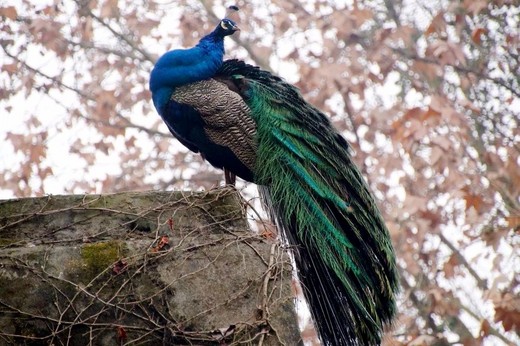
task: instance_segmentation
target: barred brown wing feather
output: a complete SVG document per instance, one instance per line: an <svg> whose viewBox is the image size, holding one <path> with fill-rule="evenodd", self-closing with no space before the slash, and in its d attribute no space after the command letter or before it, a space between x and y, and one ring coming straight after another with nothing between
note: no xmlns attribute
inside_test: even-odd
<svg viewBox="0 0 520 346"><path fill-rule="evenodd" d="M255 167L257 146L256 139L256 125L250 114L250 109L239 94L229 89L228 85L219 81L209 79L175 88L172 98L177 102L189 105L200 113L204 122L204 130L209 139L215 143L229 148L244 165L253 172Z"/></svg>

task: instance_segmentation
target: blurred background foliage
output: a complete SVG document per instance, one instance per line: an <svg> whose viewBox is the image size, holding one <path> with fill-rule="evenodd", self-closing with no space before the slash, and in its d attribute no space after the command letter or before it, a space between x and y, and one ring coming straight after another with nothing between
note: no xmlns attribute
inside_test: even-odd
<svg viewBox="0 0 520 346"><path fill-rule="evenodd" d="M307 100L326 112L349 141L354 156L377 197L389 227L399 259L402 288L398 318L384 343L391 345L488 345L517 344L520 340L520 157L520 3L515 0L460 0L456 1L356 0L253 0L238 1L240 33L226 41L227 57L243 59L278 74L299 87ZM222 174L174 140L154 110L148 88L148 76L156 58L169 49L192 46L218 23L229 3L217 0L135 1L126 0L8 1L0 3L0 111L0 198L79 193L106 193L131 190L211 188L222 184ZM247 196L254 197L251 189L240 183ZM312 341L312 331L303 334Z"/></svg>

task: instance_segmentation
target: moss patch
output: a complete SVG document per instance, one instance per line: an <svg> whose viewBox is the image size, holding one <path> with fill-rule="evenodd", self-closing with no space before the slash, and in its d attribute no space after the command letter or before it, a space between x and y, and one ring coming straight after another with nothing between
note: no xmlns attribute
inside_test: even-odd
<svg viewBox="0 0 520 346"><path fill-rule="evenodd" d="M106 242L100 242L86 245L82 247L81 251L82 265L85 278L90 281L110 266L120 258L124 257L126 250L124 243L117 241L110 241Z"/></svg>
<svg viewBox="0 0 520 346"><path fill-rule="evenodd" d="M0 238L0 247L6 247L16 243L20 241L19 239L13 238Z"/></svg>

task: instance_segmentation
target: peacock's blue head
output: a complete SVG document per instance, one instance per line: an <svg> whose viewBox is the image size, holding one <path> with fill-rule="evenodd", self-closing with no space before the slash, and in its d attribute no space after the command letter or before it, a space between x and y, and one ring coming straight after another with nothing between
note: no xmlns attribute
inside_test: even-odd
<svg viewBox="0 0 520 346"><path fill-rule="evenodd" d="M210 78L213 76L222 64L224 52L224 37L231 35L240 29L235 22L226 16L211 33L203 37L195 47L188 49L178 49L167 52L159 58L151 72L150 80L149 84L154 104L156 108L161 115L164 113L174 88L183 85ZM234 12L238 11L238 7L234 6L230 6L228 10Z"/></svg>
<svg viewBox="0 0 520 346"><path fill-rule="evenodd" d="M226 18L225 18L223 19L222 19L213 32L213 36L214 35L218 37L224 37L230 35L231 35L237 31L240 30L236 24L235 22L230 19Z"/></svg>

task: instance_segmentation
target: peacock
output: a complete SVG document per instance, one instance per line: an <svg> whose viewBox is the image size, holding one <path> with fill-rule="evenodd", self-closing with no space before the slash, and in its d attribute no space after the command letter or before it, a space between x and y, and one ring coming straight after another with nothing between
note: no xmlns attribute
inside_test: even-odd
<svg viewBox="0 0 520 346"><path fill-rule="evenodd" d="M153 104L175 138L193 152L199 153L213 166L224 170L227 182L234 182L234 175L258 185L264 205L279 228L293 255L299 279L321 342L325 345L376 345L381 343L384 327L390 323L396 312L395 298L398 291L398 278L395 257L388 230L366 182L351 157L348 144L321 111L305 101L297 88L271 73L236 59L224 60L224 38L239 30L235 22L226 16L211 33L205 36L193 48L172 50L161 56L151 72L150 86Z"/></svg>

